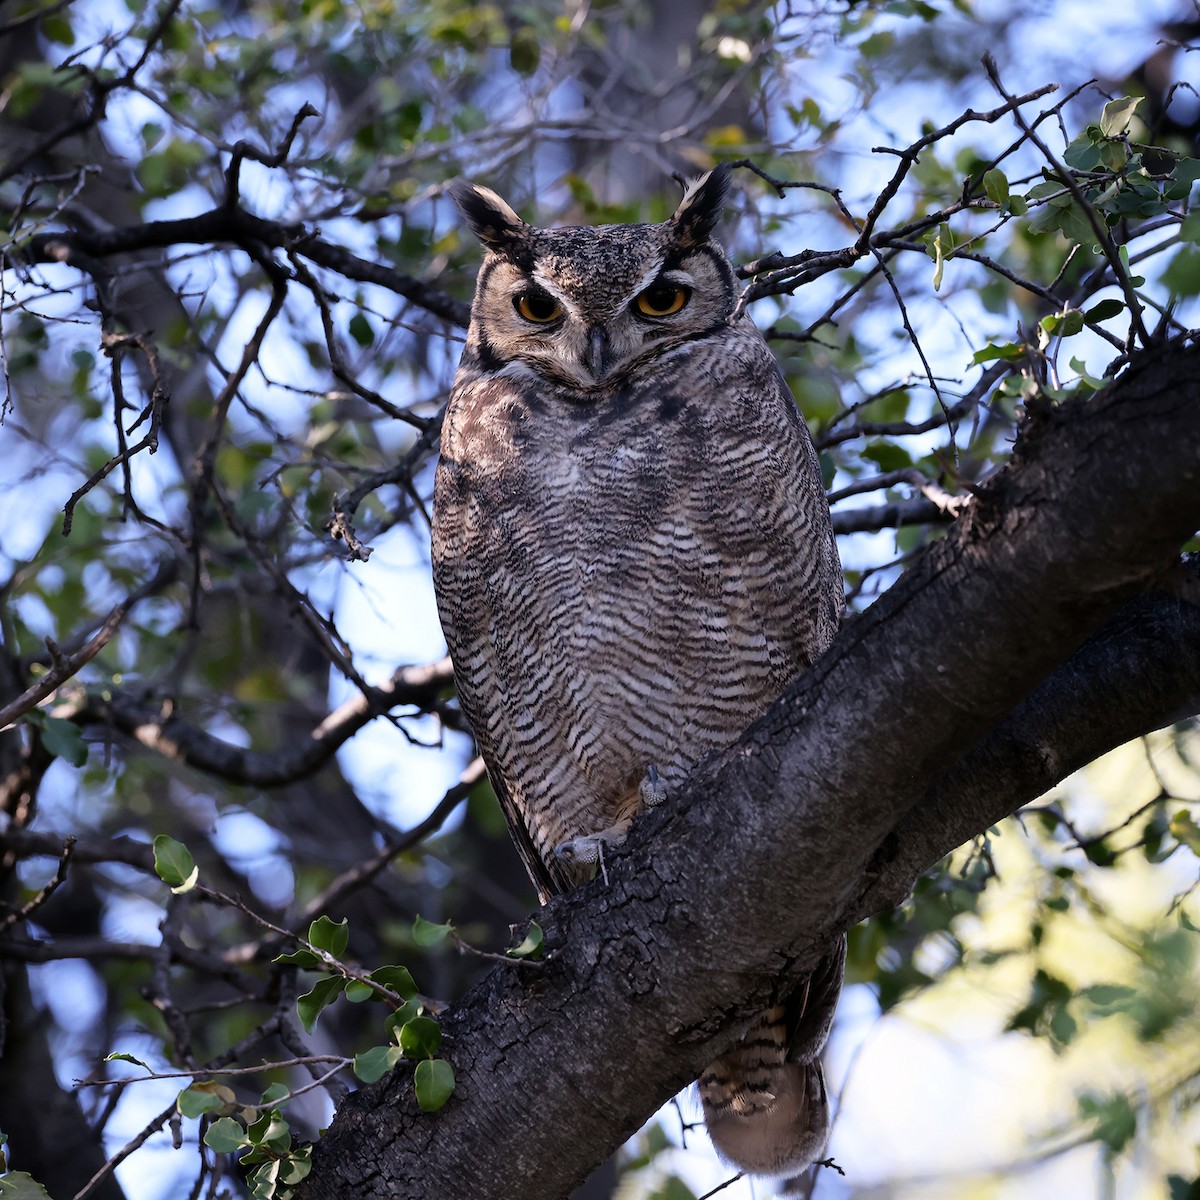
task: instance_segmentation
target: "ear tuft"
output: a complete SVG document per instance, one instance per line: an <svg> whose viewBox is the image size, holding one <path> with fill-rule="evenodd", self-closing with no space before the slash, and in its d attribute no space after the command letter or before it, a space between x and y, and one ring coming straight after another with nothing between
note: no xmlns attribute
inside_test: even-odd
<svg viewBox="0 0 1200 1200"><path fill-rule="evenodd" d="M669 223L675 227L675 241L681 248L691 248L702 244L711 238L721 214L731 183L732 171L728 164L722 163L691 183Z"/></svg>
<svg viewBox="0 0 1200 1200"><path fill-rule="evenodd" d="M461 215L484 246L498 253L511 255L524 242L528 227L511 207L495 192L488 188L476 185L460 177L452 181L447 189Z"/></svg>

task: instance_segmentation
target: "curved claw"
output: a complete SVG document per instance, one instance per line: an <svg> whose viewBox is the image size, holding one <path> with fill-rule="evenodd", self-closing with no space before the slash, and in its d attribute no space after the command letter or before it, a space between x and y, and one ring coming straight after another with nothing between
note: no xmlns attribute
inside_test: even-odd
<svg viewBox="0 0 1200 1200"><path fill-rule="evenodd" d="M647 768L646 773L639 785L639 797L644 807L650 808L659 806L667 799L668 793L667 787L660 777L655 764L650 764Z"/></svg>
<svg viewBox="0 0 1200 1200"><path fill-rule="evenodd" d="M601 839L594 837L583 836L565 841L556 846L554 850L555 856L562 861L571 865L590 866L598 862L600 855Z"/></svg>

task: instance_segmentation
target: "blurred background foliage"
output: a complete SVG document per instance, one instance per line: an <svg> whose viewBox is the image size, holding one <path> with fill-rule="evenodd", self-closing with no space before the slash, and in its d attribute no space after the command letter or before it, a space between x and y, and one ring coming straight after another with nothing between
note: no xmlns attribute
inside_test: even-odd
<svg viewBox="0 0 1200 1200"><path fill-rule="evenodd" d="M46 692L0 735L0 949L5 989L0 1117L13 1162L59 1196L245 1195L239 1175L195 1153L204 1121L171 1115L180 1080L76 1090L74 1080L144 1074L105 1055L129 1052L158 1071L191 1069L236 1049L236 1062L356 1053L381 1041L377 1011L340 1001L308 1036L287 1015L307 984L268 960L280 949L246 913L213 899L170 894L149 867L148 844L159 833L188 844L205 882L297 933L317 914L350 919L350 962L407 964L425 996L451 1001L487 963L412 939L413 916L453 921L465 941L496 951L534 902L458 715L429 585L427 519L439 415L453 375L480 250L454 219L443 185L467 173L542 223L663 220L683 178L724 159L741 163L726 239L823 455L853 607L870 604L1006 456L1023 402L1096 387L1152 330L1181 331L1200 291L1200 223L1189 214L1200 116L1194 59L1200 12L1187 2L1118 7L1060 0L809 0L433 2L9 0L0 6L0 245L4 419L0 431L0 707L48 679ZM1200 740L1186 721L1104 758L942 865L901 905L852 931L848 994L830 1062L841 1105L831 1168L795 1186L818 1197L1198 1197L1197 871ZM690 1197L724 1182L686 1100L643 1131L581 1196ZM1018 109L1073 177L1098 226L1010 111L950 126L1050 84ZM315 1137L351 1076L290 1106L295 1134ZM230 1085L241 1099L307 1076L294 1066ZM151 1126L158 1131L112 1173L102 1164ZM873 246L841 260L868 221Z"/></svg>

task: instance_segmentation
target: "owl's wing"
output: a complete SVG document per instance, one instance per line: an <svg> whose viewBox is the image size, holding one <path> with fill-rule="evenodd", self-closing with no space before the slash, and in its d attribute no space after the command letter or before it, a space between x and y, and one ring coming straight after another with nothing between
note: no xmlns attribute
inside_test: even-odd
<svg viewBox="0 0 1200 1200"><path fill-rule="evenodd" d="M516 774L510 778L512 721L506 678L510 671L497 639L505 635L507 623L495 621L490 579L499 566L493 532L458 487L459 468L444 446L436 477L433 540L433 566L439 613L455 672L460 703L475 738L515 846L543 903L569 886L556 861L544 862L530 833L530 823L538 818L536 804L522 802L522 781Z"/></svg>
<svg viewBox="0 0 1200 1200"><path fill-rule="evenodd" d="M489 747L483 745L477 734L477 742L488 771L488 776L505 818L512 841L537 891L540 904L545 904L552 896L566 891L569 885L563 876L542 860L529 833L521 806L515 800ZM466 701L461 684L458 691L463 710L473 730L486 728L486 720L477 720L470 704ZM454 647L450 656L454 659Z"/></svg>

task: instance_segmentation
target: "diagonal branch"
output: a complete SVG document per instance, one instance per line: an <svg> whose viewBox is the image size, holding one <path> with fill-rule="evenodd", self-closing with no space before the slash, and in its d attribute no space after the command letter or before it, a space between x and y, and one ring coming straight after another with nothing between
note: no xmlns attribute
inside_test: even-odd
<svg viewBox="0 0 1200 1200"><path fill-rule="evenodd" d="M813 966L830 937L897 895L955 841L987 827L995 815L983 803L936 829L930 811L957 806L948 765L985 753L1025 786L1040 788L1071 767L1070 739L1081 720L1094 722L1112 743L1200 704L1196 671L1200 623L1186 598L1169 598L1165 644L1143 647L1160 685L1158 708L1132 715L1110 672L1064 662L1115 613L1164 579L1200 518L1200 349L1175 345L1144 359L1104 392L1050 408L1025 424L1009 465L986 483L949 533L867 612L849 622L828 652L728 753L689 783L680 797L638 821L626 851L608 863L609 886L596 882L554 902L539 914L551 959L536 978L493 972L442 1020L458 1084L455 1098L433 1120L419 1113L403 1070L348 1100L315 1150L313 1172L297 1197L439 1195L566 1197L598 1159L743 1033L750 1019ZM1038 745L1039 688L1086 686L1092 704ZM530 1130L552 1131L552 1146L530 1144ZM1029 799L1016 785L1005 802L1015 808ZM1023 768L1026 757L1041 754L1041 767Z"/></svg>
<svg viewBox="0 0 1200 1200"><path fill-rule="evenodd" d="M387 682L358 692L328 715L304 737L297 737L288 746L276 751L254 750L222 739L181 717L170 699L144 700L116 688L103 696L88 694L73 712L63 714L84 725L102 725L117 730L147 748L170 759L231 782L265 788L279 787L306 778L331 761L337 750L370 721L400 705L413 705L424 711L435 710L440 693L449 687L454 678L448 657L432 664L399 667Z"/></svg>

